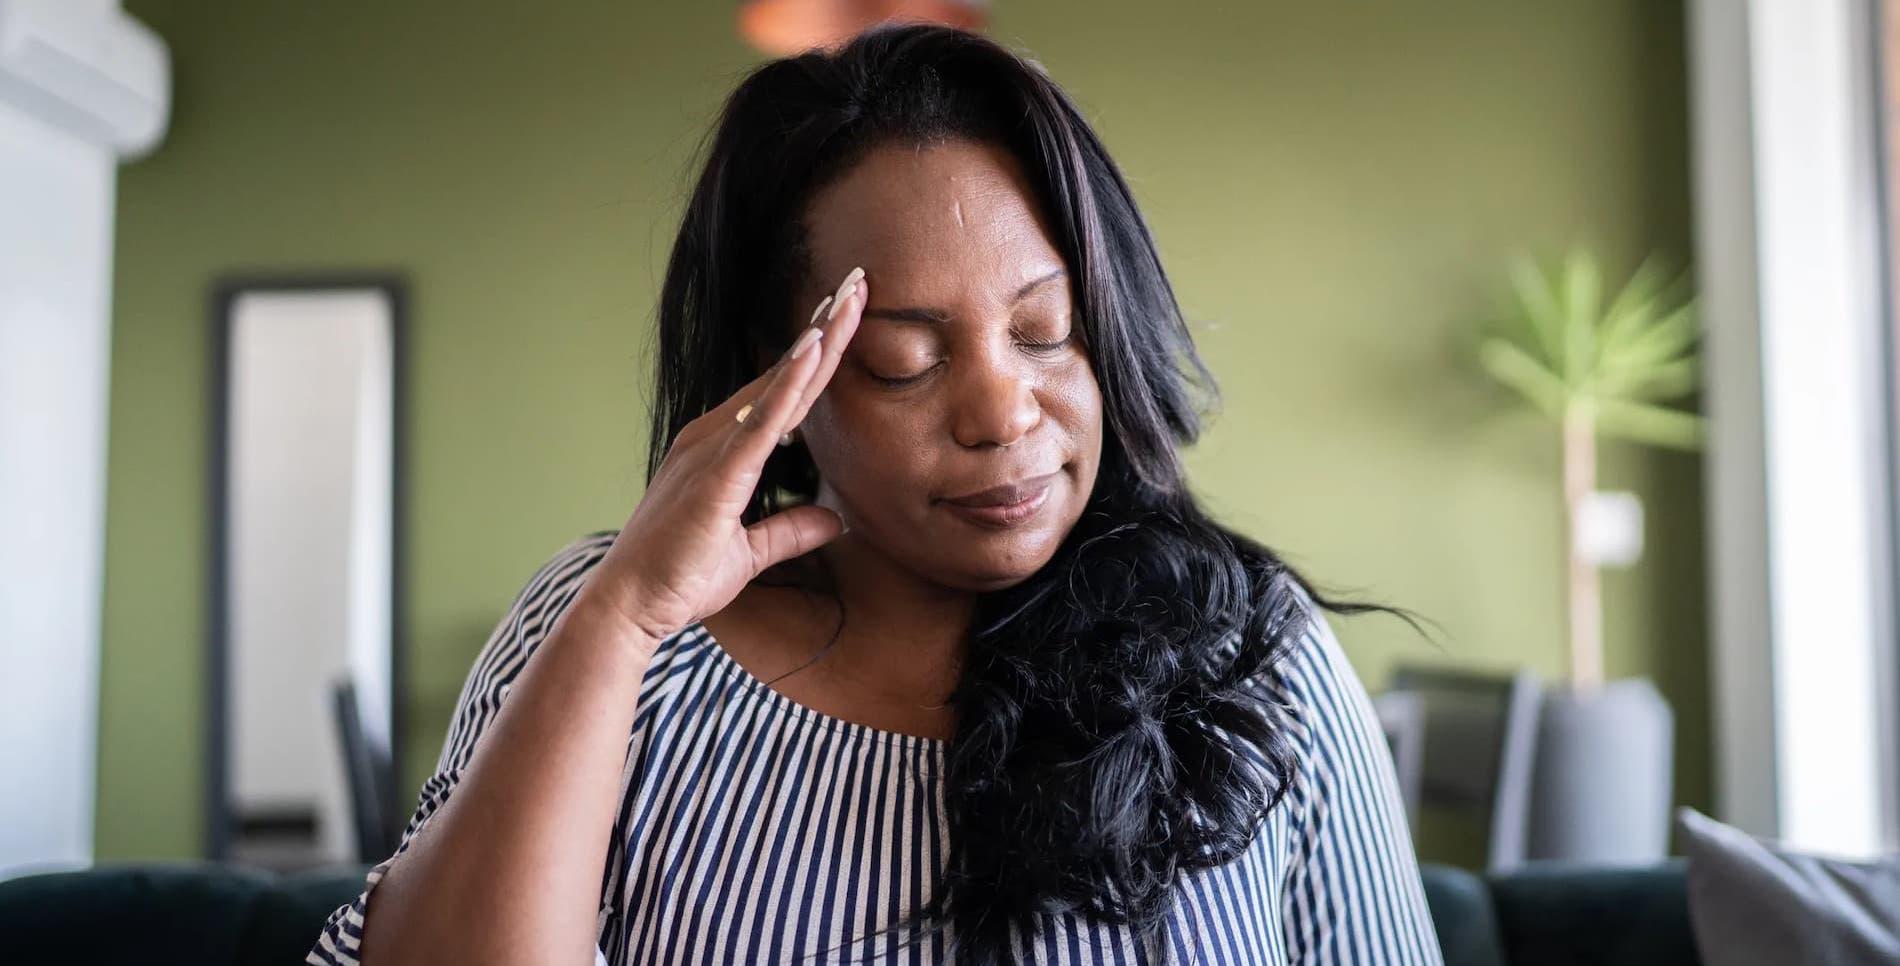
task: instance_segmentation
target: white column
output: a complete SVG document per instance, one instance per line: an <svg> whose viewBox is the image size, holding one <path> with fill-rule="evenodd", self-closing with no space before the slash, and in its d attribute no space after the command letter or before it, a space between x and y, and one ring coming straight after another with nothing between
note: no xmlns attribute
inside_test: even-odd
<svg viewBox="0 0 1900 966"><path fill-rule="evenodd" d="M92 860L105 489L115 172L120 153L148 149L162 130L168 93L163 46L111 3L98 0L0 0L0 772L8 781L0 800L0 876L29 869L81 865ZM90 50L113 61L99 73L74 50Z"/></svg>
<svg viewBox="0 0 1900 966"><path fill-rule="evenodd" d="M80 863L91 858L109 359L109 318L115 161L112 156L0 101L0 323L0 668L0 774L18 777L0 797L0 871L25 863Z"/></svg>

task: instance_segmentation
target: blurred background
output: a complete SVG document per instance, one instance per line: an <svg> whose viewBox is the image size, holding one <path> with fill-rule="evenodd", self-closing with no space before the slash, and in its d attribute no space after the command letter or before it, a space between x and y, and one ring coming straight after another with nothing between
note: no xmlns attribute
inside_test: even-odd
<svg viewBox="0 0 1900 966"><path fill-rule="evenodd" d="M1661 861L1678 804L1798 845L1873 854L1894 844L1892 418L1883 12L1870 2L1575 0L1355 4L997 0L933 5L1037 59L1078 101L1131 182L1225 402L1188 461L1196 490L1218 514L1335 590L1417 610L1436 641L1377 615L1335 622L1387 725L1424 858L1480 870L1526 858ZM843 5L434 2L5 2L0 7L0 625L5 772L34 790L0 804L0 873L105 862L230 859L283 869L377 857L431 769L473 656L534 567L578 534L620 526L642 493L652 308L700 139L736 80L773 51L827 38ZM1617 373L1590 383L1623 337L1627 398L1578 410Z"/></svg>

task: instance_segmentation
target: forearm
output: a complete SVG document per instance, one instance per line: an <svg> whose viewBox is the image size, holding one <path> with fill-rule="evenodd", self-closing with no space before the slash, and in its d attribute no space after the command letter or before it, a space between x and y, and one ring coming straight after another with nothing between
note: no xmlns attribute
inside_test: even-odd
<svg viewBox="0 0 1900 966"><path fill-rule="evenodd" d="M656 641L582 589L520 672L507 699L478 743L455 790L377 885L366 910L361 960L365 965L401 963L591 963L601 878L618 802L618 785L641 683Z"/></svg>

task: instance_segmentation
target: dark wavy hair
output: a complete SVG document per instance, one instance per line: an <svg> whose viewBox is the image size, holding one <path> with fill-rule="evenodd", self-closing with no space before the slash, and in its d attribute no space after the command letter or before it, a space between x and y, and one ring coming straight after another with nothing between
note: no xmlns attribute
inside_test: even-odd
<svg viewBox="0 0 1900 966"><path fill-rule="evenodd" d="M660 298L648 480L683 426L742 387L787 345L795 327L794 298L811 267L804 214L811 196L880 144L926 145L960 137L1004 146L1022 163L1078 292L1077 317L1103 397L1106 424L1097 483L1081 517L1047 565L1023 583L979 599L953 704L958 722L947 749L945 797L950 845L944 882L902 925L914 934L948 925L960 963L1009 963L1013 928L1027 930L1038 914L1070 912L1130 924L1152 950L1159 947L1178 878L1241 856L1288 787L1297 762L1270 691L1278 661L1313 618L1298 593L1339 614L1396 608L1327 599L1269 549L1212 521L1188 491L1177 450L1197 440L1202 416L1219 403L1218 388L1196 351L1146 225L1120 172L1081 113L1038 64L977 35L937 26L884 25L831 52L813 51L763 64L738 84L721 111L670 257ZM745 523L816 497L819 474L802 442L771 456ZM788 563L773 580L824 590L827 579L812 555Z"/></svg>

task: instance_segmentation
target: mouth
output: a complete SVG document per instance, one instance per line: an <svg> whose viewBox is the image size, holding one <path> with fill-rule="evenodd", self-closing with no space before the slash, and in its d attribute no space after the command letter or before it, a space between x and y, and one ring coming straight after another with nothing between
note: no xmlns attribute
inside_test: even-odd
<svg viewBox="0 0 1900 966"><path fill-rule="evenodd" d="M1050 491L1059 471L964 495L940 500L950 511L968 521L985 527L1006 527L1018 524L1036 515L1046 503Z"/></svg>

